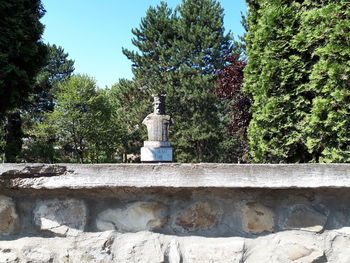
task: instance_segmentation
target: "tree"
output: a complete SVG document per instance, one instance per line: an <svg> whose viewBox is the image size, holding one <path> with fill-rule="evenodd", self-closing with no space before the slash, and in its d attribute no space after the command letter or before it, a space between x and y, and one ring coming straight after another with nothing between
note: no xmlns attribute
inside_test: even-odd
<svg viewBox="0 0 350 263"><path fill-rule="evenodd" d="M311 94L312 99L311 110L305 119L302 131L305 135L306 139L306 146L312 158L311 162L350 162L350 66L350 47L349 43L350 21L350 7L348 1L325 1L322 6L314 0L312 4L307 3L308 9L302 19L302 28L295 38L295 44L300 51L309 54L310 58L309 82L308 87L305 87L305 93Z"/></svg>
<svg viewBox="0 0 350 263"><path fill-rule="evenodd" d="M120 129L122 133L121 138L122 148L119 149L119 152L122 156L124 162L128 161L127 155L130 154L137 156L140 151L140 147L142 147L143 141L147 140L147 137L145 129L141 124L142 121L149 112L151 108L151 97L148 89L140 86L137 82L124 79L120 79L118 83L114 84L111 89L109 97L112 103L114 111L113 121Z"/></svg>
<svg viewBox="0 0 350 263"><path fill-rule="evenodd" d="M21 126L22 123L20 113L19 111L14 111L7 114L5 130L5 145L4 149L5 157L6 162L17 162L18 160L17 158L21 150L22 146L22 135L23 137Z"/></svg>
<svg viewBox="0 0 350 263"><path fill-rule="evenodd" d="M6 143L5 138L5 120L1 119L0 120L0 161L1 163L5 162L5 147Z"/></svg>
<svg viewBox="0 0 350 263"><path fill-rule="evenodd" d="M29 98L27 104L22 107L23 131L25 142L22 157L25 161L34 162L54 162L55 157L54 144L56 137L50 125L47 124L46 113L54 111L54 97L57 86L71 76L74 70L74 61L68 58L68 53L64 52L63 48L59 46L47 44L48 54L45 65L41 70L36 78L34 89Z"/></svg>
<svg viewBox="0 0 350 263"><path fill-rule="evenodd" d="M220 148L222 152L220 162L231 162L246 163L250 162L249 148L247 134L247 130L251 117L250 111L251 101L248 95L242 92L244 75L243 70L247 63L245 38L248 30L247 20L245 15L241 14L241 23L246 32L237 38L240 39L233 42L232 53L228 54L225 59L226 63L224 67L217 74L215 94L219 97L221 108L221 116L220 117L223 121L223 129L226 131Z"/></svg>
<svg viewBox="0 0 350 263"><path fill-rule="evenodd" d="M48 55L47 56L45 65L38 74L36 78L36 82L34 86L34 90L31 95L30 99L30 103L28 107L27 106L27 111L31 113L31 115L38 115L35 117L40 119L40 114L45 113L43 112L53 111L54 103L54 98L55 86L68 78L73 74L74 70L74 61L68 58L69 54L65 52L63 48L59 46L47 44Z"/></svg>
<svg viewBox="0 0 350 263"><path fill-rule="evenodd" d="M58 139L58 145L69 154L72 153L77 162L90 162L111 161L116 148L116 144L120 141L118 137L120 133L117 128L111 120L113 110L111 104L108 99L108 95L105 90L97 90L96 83L94 79L86 75L80 75L78 74L68 79L59 85L56 95L56 106L53 112L47 114L49 122L55 131Z"/></svg>
<svg viewBox="0 0 350 263"><path fill-rule="evenodd" d="M177 19L173 13L172 9L168 7L166 3L162 1L159 6L149 8L146 13L145 17L141 19L140 28L138 29L132 29L132 33L136 37L132 39L133 45L139 49L140 53L123 48L123 52L133 63L132 70L138 82L143 86L148 88L153 92L164 92L167 86L172 85L169 82L169 73L175 70L179 63L174 58L174 54L176 51L176 47L172 44L177 37L176 24Z"/></svg>
<svg viewBox="0 0 350 263"><path fill-rule="evenodd" d="M45 46L40 40L44 28L39 19L44 15L44 10L39 0L20 0L16 1L4 0L0 4L0 26L1 30L0 39L0 116L4 116L5 112L21 105L25 101L32 89L37 74L45 62L46 50Z"/></svg>
<svg viewBox="0 0 350 263"><path fill-rule="evenodd" d="M0 26L1 30L0 39L0 116L1 122L6 122L6 128L4 152L6 161L11 162L17 161L17 157L20 152L22 143L21 138L22 134L21 127L21 118L17 108L26 102L28 96L32 90L36 75L44 63L46 54L46 49L44 45L40 40L44 28L39 19L44 15L44 11L39 0L32 1L28 0L11 1L5 0L0 2ZM8 114L5 118L6 113Z"/></svg>
<svg viewBox="0 0 350 263"><path fill-rule="evenodd" d="M222 147L224 161L229 162L250 162L247 134L247 130L251 117L249 111L251 104L251 100L246 94L242 92L244 74L243 73L244 68L247 63L239 58L239 54L233 54L227 56L227 64L223 69L218 72L218 79L216 80L217 86L215 90L216 95L221 99L222 107L222 118L226 120L225 126L226 132Z"/></svg>
<svg viewBox="0 0 350 263"><path fill-rule="evenodd" d="M32 123L29 129L27 126L24 130L25 134L24 141L20 158L26 162L47 163L53 163L61 160L60 152L55 149L55 143L57 139L57 130L55 126L49 121L49 116L51 112L48 112L44 114L43 113L40 121Z"/></svg>
<svg viewBox="0 0 350 263"><path fill-rule="evenodd" d="M164 3L155 8L150 8L141 22L140 29L133 30L135 37L133 43L141 53L124 50L124 52L133 63L133 70L137 79L154 93L165 93L168 112L174 119L174 124L170 130L170 137L175 150L175 159L180 162L211 162L217 160L219 150L218 146L223 136L220 126L220 121L218 111L218 97L214 94L216 73L225 63L225 54L229 53L231 49L230 34L224 34L223 19L223 10L218 2L213 0L184 0L175 13Z"/></svg>
<svg viewBox="0 0 350 263"><path fill-rule="evenodd" d="M349 101L350 95L349 90L350 54L348 33L350 29L350 9L348 1L325 1L307 0L301 1L271 0L248 0L250 13L248 18L249 30L247 38L247 53L249 58L245 73L245 90L253 97L252 114L252 120L249 127L249 134L251 151L254 162L350 162L350 119L346 117L350 114Z"/></svg>

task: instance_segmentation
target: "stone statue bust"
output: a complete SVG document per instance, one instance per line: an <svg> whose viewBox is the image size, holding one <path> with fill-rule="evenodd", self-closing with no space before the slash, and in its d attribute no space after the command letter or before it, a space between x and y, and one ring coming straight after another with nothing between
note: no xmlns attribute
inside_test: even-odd
<svg viewBox="0 0 350 263"><path fill-rule="evenodd" d="M148 132L148 141L155 141L164 142L168 141L169 131L169 127L172 123L171 117L170 116L165 114L165 101L164 103L165 98L163 95L157 94L158 95L154 95L154 100L153 104L154 108L154 112L146 116L142 123L142 124L146 125Z"/></svg>

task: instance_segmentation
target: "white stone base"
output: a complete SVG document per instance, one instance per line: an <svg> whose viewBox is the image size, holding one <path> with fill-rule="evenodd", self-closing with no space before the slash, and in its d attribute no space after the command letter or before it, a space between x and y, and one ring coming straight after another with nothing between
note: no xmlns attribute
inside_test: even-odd
<svg viewBox="0 0 350 263"><path fill-rule="evenodd" d="M172 147L142 147L141 150L141 161L144 162L172 162L173 160L172 155L173 157L173 154Z"/></svg>
<svg viewBox="0 0 350 263"><path fill-rule="evenodd" d="M167 147L171 147L170 142L166 141L144 141L144 147L151 148Z"/></svg>

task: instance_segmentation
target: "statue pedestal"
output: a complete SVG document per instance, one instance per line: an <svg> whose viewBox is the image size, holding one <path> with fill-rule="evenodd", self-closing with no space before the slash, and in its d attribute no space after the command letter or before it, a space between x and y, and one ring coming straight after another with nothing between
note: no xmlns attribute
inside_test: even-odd
<svg viewBox="0 0 350 263"><path fill-rule="evenodd" d="M144 141L144 147L141 148L141 161L144 162L172 162L173 160L173 152L169 142L159 141Z"/></svg>

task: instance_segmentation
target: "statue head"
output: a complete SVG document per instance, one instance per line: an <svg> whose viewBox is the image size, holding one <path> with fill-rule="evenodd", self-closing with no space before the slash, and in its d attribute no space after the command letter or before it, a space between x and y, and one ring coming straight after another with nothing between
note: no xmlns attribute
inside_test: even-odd
<svg viewBox="0 0 350 263"><path fill-rule="evenodd" d="M164 115L165 113L165 96L163 95L158 94L154 95L154 100L153 104L154 108L154 112L152 113L159 115Z"/></svg>

